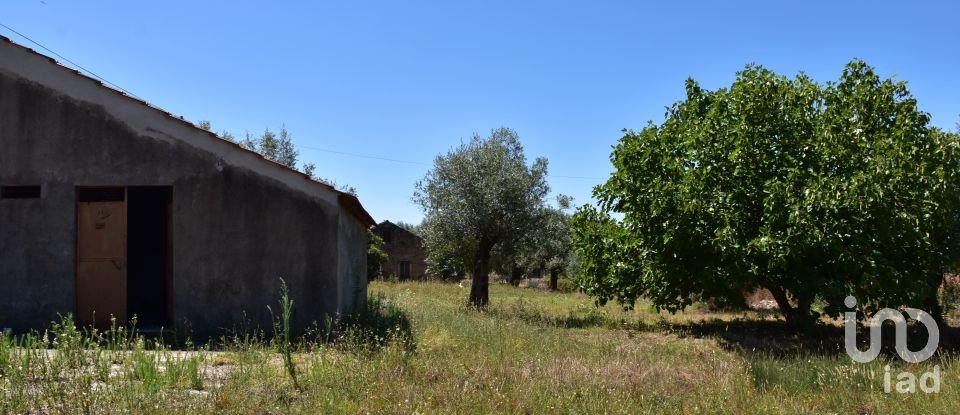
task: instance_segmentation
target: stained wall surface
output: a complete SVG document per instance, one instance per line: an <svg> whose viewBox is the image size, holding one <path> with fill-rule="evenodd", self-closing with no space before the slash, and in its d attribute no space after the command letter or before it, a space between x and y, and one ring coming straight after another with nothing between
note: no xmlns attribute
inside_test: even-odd
<svg viewBox="0 0 960 415"><path fill-rule="evenodd" d="M295 305L295 323L301 327L330 315L350 313L359 297L365 297L366 220L343 208L337 192L152 108L60 67L25 49L0 39L0 185L41 185L40 199L0 199L0 327L20 330L43 327L63 313L74 313L76 296L76 190L78 186L172 186L171 221L171 324L199 335L218 333L245 324L269 328L268 304L276 309L280 277L288 282Z"/></svg>

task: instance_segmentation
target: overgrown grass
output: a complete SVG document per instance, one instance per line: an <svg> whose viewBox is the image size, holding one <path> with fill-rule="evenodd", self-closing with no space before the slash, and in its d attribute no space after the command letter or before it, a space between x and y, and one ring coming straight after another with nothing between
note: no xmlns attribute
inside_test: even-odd
<svg viewBox="0 0 960 415"><path fill-rule="evenodd" d="M321 322L300 339L284 339L287 349L261 332L241 330L215 344L172 349L161 340L144 338L123 327L100 332L75 328L68 317L54 323L48 331L14 337L0 336L0 413L464 413L951 413L960 413L960 380L953 353L944 353L925 365L908 365L892 359L856 365L840 351L825 347L788 347L788 343L833 341L828 330L817 340L791 332L771 317L748 312L712 313L699 309L675 315L654 312L642 304L629 313L612 306L596 309L589 298L576 294L561 294L498 285L491 287L491 307L483 313L464 306L468 292L454 284L372 283L367 307L348 320ZM919 374L936 364L941 368L942 383L939 395L883 393L884 365L897 372L906 370ZM294 367L299 388L291 384L289 366Z"/></svg>

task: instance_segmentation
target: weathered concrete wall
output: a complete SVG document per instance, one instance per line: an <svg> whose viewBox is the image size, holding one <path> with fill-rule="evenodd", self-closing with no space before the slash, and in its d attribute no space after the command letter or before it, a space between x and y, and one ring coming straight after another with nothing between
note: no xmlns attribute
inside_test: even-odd
<svg viewBox="0 0 960 415"><path fill-rule="evenodd" d="M197 335L213 334L241 323L244 319L261 328L269 328L268 304L276 309L278 278L286 278L295 302L297 326L321 320L325 314L348 313L353 304L343 301L343 272L354 272L338 263L365 254L365 240L356 238L352 230L359 222L339 207L336 194L289 170L265 162L258 157L102 87L88 79L56 72L66 70L0 41L0 184L43 185L43 197L38 200L0 200L0 326L21 329L44 326L58 314L75 311L75 186L127 186L160 185L173 187L172 218L172 307L174 324L190 326ZM338 235L346 230L347 240Z"/></svg>
<svg viewBox="0 0 960 415"><path fill-rule="evenodd" d="M339 258L338 262L339 266L340 310L357 310L365 305L366 301L367 275L367 259L366 255L367 231L365 226L349 215L341 215L339 222L339 239L338 250ZM365 248L361 251L354 248L359 244Z"/></svg>

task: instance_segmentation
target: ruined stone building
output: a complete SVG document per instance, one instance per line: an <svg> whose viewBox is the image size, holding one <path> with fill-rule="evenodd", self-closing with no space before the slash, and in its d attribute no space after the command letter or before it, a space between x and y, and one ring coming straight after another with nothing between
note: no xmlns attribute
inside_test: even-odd
<svg viewBox="0 0 960 415"><path fill-rule="evenodd" d="M408 230L389 221L384 221L373 227L373 232L384 240L384 250L388 255L388 259L381 264L380 274L386 277L394 276L401 280L423 280L428 278L426 267L426 255L421 237Z"/></svg>

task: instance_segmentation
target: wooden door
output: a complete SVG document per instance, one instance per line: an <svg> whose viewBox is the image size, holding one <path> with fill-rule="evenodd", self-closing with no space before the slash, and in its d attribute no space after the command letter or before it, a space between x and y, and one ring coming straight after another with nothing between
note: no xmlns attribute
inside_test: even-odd
<svg viewBox="0 0 960 415"><path fill-rule="evenodd" d="M126 239L125 201L95 201L93 202L78 202L77 213L77 293L77 320L84 325L109 326L111 317L116 318L117 325L125 325L127 312Z"/></svg>

